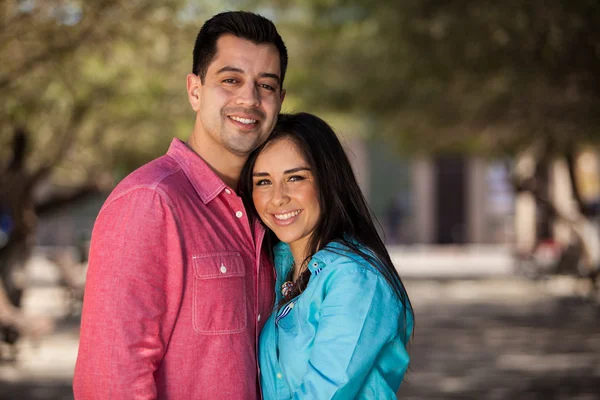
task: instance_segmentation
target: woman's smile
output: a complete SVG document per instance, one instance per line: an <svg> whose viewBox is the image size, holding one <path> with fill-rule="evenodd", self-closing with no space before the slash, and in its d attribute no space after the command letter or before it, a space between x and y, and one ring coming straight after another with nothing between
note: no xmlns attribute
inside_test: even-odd
<svg viewBox="0 0 600 400"><path fill-rule="evenodd" d="M302 210L294 210L296 211L282 213L278 214L273 214L274 217L278 223L287 225L293 223L295 220L294 216L295 217L300 214Z"/></svg>

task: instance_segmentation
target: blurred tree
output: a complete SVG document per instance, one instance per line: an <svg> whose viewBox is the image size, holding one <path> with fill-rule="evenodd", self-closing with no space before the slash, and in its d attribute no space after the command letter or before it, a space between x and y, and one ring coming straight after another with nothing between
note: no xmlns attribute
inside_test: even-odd
<svg viewBox="0 0 600 400"><path fill-rule="evenodd" d="M168 0L157 3L151 0L100 0L86 1L64 0L8 0L0 3L0 137L0 213L6 229L0 242L0 278L12 305L19 307L23 284L20 272L31 253L38 216L111 186L114 178L119 179L139 165L165 151L172 137L186 134L193 124L185 93L185 75L191 67L189 54L198 28L195 17L213 11L213 7L191 6L184 0ZM6 324L24 326L12 317ZM13 311L0 314L0 324L2 315L16 315Z"/></svg>
<svg viewBox="0 0 600 400"><path fill-rule="evenodd" d="M514 151L539 139L551 139L553 149L563 149L566 142L600 137L600 116L596 111L600 102L600 4L591 0L549 3L540 1L455 1L427 0L399 2L390 0L307 0L303 1L282 1L282 19L304 38L292 47L295 57L290 77L291 92L299 93L305 104L313 109L352 113L377 117L377 131L396 137L404 149L442 150L451 149L486 151L505 150Z"/></svg>

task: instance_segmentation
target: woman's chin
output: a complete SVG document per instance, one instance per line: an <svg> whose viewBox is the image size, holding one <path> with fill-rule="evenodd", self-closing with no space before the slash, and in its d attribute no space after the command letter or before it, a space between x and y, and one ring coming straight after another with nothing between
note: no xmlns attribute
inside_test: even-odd
<svg viewBox="0 0 600 400"><path fill-rule="evenodd" d="M275 233L277 237L280 241L288 244L289 245L296 241L297 239L298 238L292 237L291 237L288 235L279 235L276 233Z"/></svg>

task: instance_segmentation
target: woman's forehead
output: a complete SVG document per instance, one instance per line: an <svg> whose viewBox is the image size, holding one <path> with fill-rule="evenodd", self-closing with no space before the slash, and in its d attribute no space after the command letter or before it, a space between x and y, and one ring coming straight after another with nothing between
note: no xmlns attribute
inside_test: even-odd
<svg viewBox="0 0 600 400"><path fill-rule="evenodd" d="M258 156L255 165L255 170L259 165L276 164L272 166L278 166L282 167L300 163L307 164L307 161L301 149L295 141L288 137L284 137L273 140L266 145Z"/></svg>

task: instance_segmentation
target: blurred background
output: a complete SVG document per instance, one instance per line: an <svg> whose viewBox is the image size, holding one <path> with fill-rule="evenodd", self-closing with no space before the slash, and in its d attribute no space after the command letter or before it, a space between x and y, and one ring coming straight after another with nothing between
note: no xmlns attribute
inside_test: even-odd
<svg viewBox="0 0 600 400"><path fill-rule="evenodd" d="M196 33L207 18L222 10L241 9L258 12L274 20L290 52L283 112L311 111L330 122L346 145L361 186L381 224L389 250L414 302L417 324L411 351L413 363L398 395L402 399L600 399L600 308L597 276L600 266L599 210L600 202L600 5L596 0L544 1L337 0L219 1L199 0L1 0L0 5L0 399L70 399L90 235L97 212L113 186L135 168L166 152L172 136L186 139L195 121L185 93L185 76L191 69L191 54Z"/></svg>

